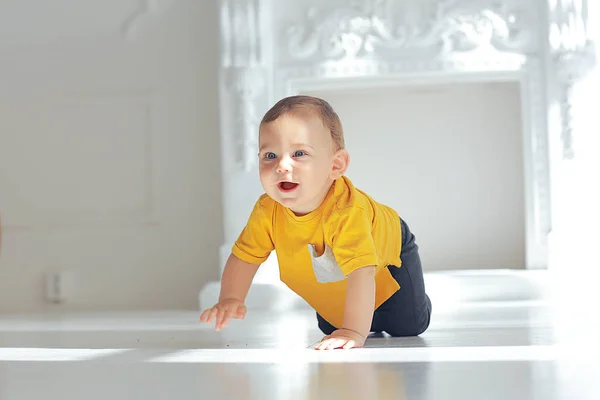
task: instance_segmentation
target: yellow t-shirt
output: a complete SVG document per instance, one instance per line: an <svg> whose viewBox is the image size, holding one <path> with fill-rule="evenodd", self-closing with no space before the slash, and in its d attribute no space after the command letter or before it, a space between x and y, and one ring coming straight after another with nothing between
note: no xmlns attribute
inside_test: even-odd
<svg viewBox="0 0 600 400"><path fill-rule="evenodd" d="M289 209L278 203L265 194L257 201L246 225L233 247L232 253L242 260L255 264L262 264L272 251L276 250L282 282L301 297L325 319L334 326L342 327L347 283L346 277L355 270L367 266L376 265L376 309L400 288L386 266L390 265L400 267L401 231L399 215L393 209L377 202L353 185L347 177L343 176L334 182L324 200L318 208L307 215L297 216Z"/></svg>

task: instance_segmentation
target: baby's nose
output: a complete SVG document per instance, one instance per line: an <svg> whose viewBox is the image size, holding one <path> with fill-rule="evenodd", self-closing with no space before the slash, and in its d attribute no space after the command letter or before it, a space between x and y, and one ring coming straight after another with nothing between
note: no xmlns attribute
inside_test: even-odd
<svg viewBox="0 0 600 400"><path fill-rule="evenodd" d="M277 172L281 173L285 172L289 172L291 169L291 163L289 159L290 158L282 158L280 162L278 163L277 168Z"/></svg>

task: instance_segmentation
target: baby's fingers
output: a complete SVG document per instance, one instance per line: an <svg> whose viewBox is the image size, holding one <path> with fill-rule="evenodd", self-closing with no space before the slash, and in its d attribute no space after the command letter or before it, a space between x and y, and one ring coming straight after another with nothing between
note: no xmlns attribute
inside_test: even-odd
<svg viewBox="0 0 600 400"><path fill-rule="evenodd" d="M213 312L213 308L211 308L206 310L201 314L200 318L200 322L207 323L209 323L211 318L213 317L212 312Z"/></svg>
<svg viewBox="0 0 600 400"><path fill-rule="evenodd" d="M341 338L334 338L328 337L318 344L315 348L317 350L333 350L339 348L347 349L351 348L355 346L355 342L353 340L349 340Z"/></svg>
<svg viewBox="0 0 600 400"><path fill-rule="evenodd" d="M216 307L214 307L210 309L210 313L208 315L208 319L207 317L206 322L210 324L214 318L215 322L219 317L219 309Z"/></svg>
<svg viewBox="0 0 600 400"><path fill-rule="evenodd" d="M353 340L349 340L343 347L343 349L350 349L356 346L356 342Z"/></svg>
<svg viewBox="0 0 600 400"><path fill-rule="evenodd" d="M326 337L327 338L323 339L320 343L319 342L315 348L317 350L326 350L330 344L335 342L339 339Z"/></svg>
<svg viewBox="0 0 600 400"><path fill-rule="evenodd" d="M328 346L323 350L333 350L345 346L343 345L347 343L347 340L345 339L336 339L328 344Z"/></svg>
<svg viewBox="0 0 600 400"><path fill-rule="evenodd" d="M229 321L233 318L233 313L228 309L224 309L226 310L219 310L215 326L217 331L226 326Z"/></svg>

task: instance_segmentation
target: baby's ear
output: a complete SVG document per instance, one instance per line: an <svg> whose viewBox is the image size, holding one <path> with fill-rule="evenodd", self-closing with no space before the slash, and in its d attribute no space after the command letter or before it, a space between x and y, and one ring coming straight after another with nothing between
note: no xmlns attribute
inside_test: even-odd
<svg viewBox="0 0 600 400"><path fill-rule="evenodd" d="M339 149L334 155L332 169L330 174L330 178L334 180L339 178L346 173L349 165L350 159L348 151L344 149Z"/></svg>

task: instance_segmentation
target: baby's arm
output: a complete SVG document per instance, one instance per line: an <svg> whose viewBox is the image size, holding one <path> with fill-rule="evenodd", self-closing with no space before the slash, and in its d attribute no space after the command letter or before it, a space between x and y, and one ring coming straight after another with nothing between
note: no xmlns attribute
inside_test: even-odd
<svg viewBox="0 0 600 400"><path fill-rule="evenodd" d="M260 264L253 264L246 262L231 254L228 259L225 266L221 283L221 289L219 301L222 301L228 299L235 299L243 303L249 291L252 281L260 266Z"/></svg>
<svg viewBox="0 0 600 400"><path fill-rule="evenodd" d="M370 331L372 321L374 312L375 298L375 266L367 266L356 270L348 275L344 316L342 327L324 338L315 348L318 350L329 350L342 347L346 349L354 347L362 347Z"/></svg>
<svg viewBox="0 0 600 400"><path fill-rule="evenodd" d="M226 263L221 281L221 288L218 303L211 308L203 312L200 318L201 322L210 323L213 318L215 318L215 328L219 330L227 325L232 318L244 318L246 311L244 303L253 279L260 265L246 262L231 254Z"/></svg>
<svg viewBox="0 0 600 400"><path fill-rule="evenodd" d="M374 312L375 298L375 266L367 266L356 270L349 274L347 285L344 318L342 329L348 329L357 332L365 339L370 332Z"/></svg>

